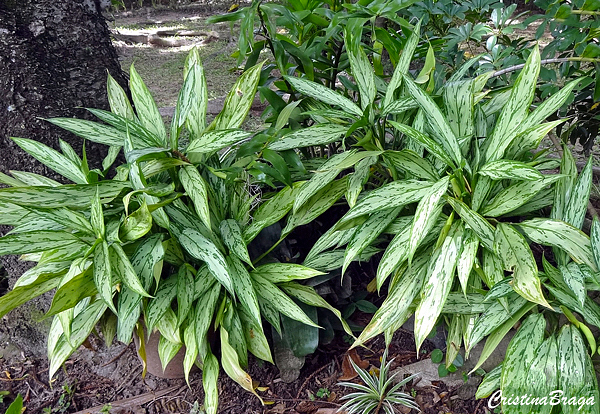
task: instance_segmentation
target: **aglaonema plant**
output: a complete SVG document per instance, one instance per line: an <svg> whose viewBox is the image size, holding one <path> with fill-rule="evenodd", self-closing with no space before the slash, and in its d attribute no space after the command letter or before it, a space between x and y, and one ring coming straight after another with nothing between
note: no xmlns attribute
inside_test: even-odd
<svg viewBox="0 0 600 414"><path fill-rule="evenodd" d="M15 228L0 240L0 255L20 254L22 259L38 263L19 278L12 290L0 298L0 316L27 301L56 288L48 316L54 316L47 344L51 378L92 332L98 321L108 344L115 338L129 344L135 331L144 339L144 331L160 333L158 352L163 368L185 346L183 369L187 380L194 363L202 366L206 413L217 413L218 403L217 381L220 367L247 391L257 394L246 370L249 353L272 363L271 351L264 332L263 317L281 334L280 314L310 326L317 326L295 301L329 309L340 318L340 314L311 288L298 282L322 273L294 263L259 262L268 252L250 258L248 246L261 230L280 220L292 208L294 188L288 187L258 199L250 193L248 172L237 170L233 176L228 168L236 162L235 151L226 151L252 135L240 129L255 96L262 64L252 67L240 77L225 100L224 108L211 123L206 122L207 87L198 52L194 48L186 60L184 80L169 131L143 81L131 66L130 87L135 111L122 88L109 76L108 93L111 111L89 110L104 123L68 118L54 118L49 121L85 139L112 147L102 169L90 170L84 154L83 159L69 146L61 141L61 153L33 140L13 138L22 149L74 184L63 184L39 175L22 172L0 178L9 187L0 189L0 222ZM109 179L105 177L121 149L127 162L116 167L116 177ZM347 333L353 334L343 320ZM146 348L140 346L142 359Z"/></svg>
<svg viewBox="0 0 600 414"><path fill-rule="evenodd" d="M325 271L341 266L344 273L351 261L384 244L388 234L393 235L379 263L375 283L379 290L388 282L388 296L353 346L358 346L384 332L387 339L414 313L416 341L417 351L442 316L448 321L447 365L451 364L464 344L467 353L487 337L484 349L475 369L479 368L513 326L530 313L540 313L549 320L561 313L568 314L572 324L591 342L586 323L596 325L598 306L587 297L586 286L594 286L598 264L594 257L596 245L581 229L588 202L591 182L591 160L578 177L572 156L567 150L562 161L545 156L545 151L534 153L543 138L562 121L543 122L567 100L577 81L570 82L562 90L543 101L534 103L536 82L540 68L540 55L536 46L511 89L488 100L483 90L491 73L463 81L461 70L432 97L427 90L429 84L420 85L404 70L397 69L384 95L373 85L364 59L364 70L355 64L352 68L360 98L358 104L333 94L325 95L309 81L287 79L303 94L317 98L359 117L362 109L381 108L377 126L385 130L386 145L400 137L396 151L382 146L366 151L360 146L369 140L358 140L355 149L333 155L316 171L295 200L294 209L301 208L305 198L316 192L339 198L328 187L339 174L353 166L355 171L344 178L350 182L359 171L364 170L354 193L345 193L350 210L316 242L303 264ZM526 375L529 359L520 360L523 343L516 339L503 370L503 392L520 389L533 392ZM581 365L589 372L589 355L581 345L578 330L556 327L563 351L575 349L581 358L557 369L564 380ZM549 263L539 271L531 245L552 246L558 271L553 272ZM408 111L382 116L390 102L401 101ZM586 395L597 396L597 387L593 382ZM578 312L587 322L579 322L570 312ZM355 127L343 137L351 143ZM376 188L367 191L363 186L366 181ZM586 373L578 384L590 380ZM536 348L545 338L537 336ZM360 164L371 157L367 168ZM324 128L331 119L318 124Z"/></svg>

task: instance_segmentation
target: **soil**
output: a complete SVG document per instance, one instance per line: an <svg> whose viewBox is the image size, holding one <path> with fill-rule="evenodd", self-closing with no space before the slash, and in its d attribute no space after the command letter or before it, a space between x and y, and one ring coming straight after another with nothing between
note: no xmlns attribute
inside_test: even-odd
<svg viewBox="0 0 600 414"><path fill-rule="evenodd" d="M82 347L65 365L50 383L47 376L48 365L45 359L23 358L11 361L0 359L0 384L13 396L19 393L25 397L26 413L91 413L106 412L124 414L194 413L193 408L202 405L203 397L200 372L191 373L189 388L183 379L161 379L149 374L142 378L142 370L133 345L116 344L108 348L97 337L92 337L86 347ZM251 358L248 371L259 388L266 405L262 406L257 398L243 390L222 372L219 381L220 402L219 413L244 414L312 414L328 412L319 409L331 408L336 410L344 403L340 399L348 391L336 384L342 373L342 365L348 345L340 338L307 358L299 379L287 384L281 381L278 369L273 365ZM414 395L424 414L452 413L457 414L481 414L489 412L483 400L462 400L455 391L448 389L441 381L433 387L415 392L409 384L404 391ZM389 350L390 358L395 358L391 369L417 361L412 333L400 329L395 335ZM385 344L382 338L378 338L369 344L369 349L358 349L359 360L368 362L369 369L378 368ZM427 341L424 346L426 359L434 346ZM418 412L407 410L400 412L413 413ZM7 408L0 403L0 410Z"/></svg>

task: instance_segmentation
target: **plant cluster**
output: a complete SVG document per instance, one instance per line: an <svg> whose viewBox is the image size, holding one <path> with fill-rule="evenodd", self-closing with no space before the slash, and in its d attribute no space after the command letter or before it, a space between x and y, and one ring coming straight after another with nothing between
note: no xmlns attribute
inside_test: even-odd
<svg viewBox="0 0 600 414"><path fill-rule="evenodd" d="M135 112L125 92L109 77L110 112L89 109L103 123L55 117L49 121L86 139L112 147L101 169L92 169L70 146L61 142L61 153L30 140L14 138L23 149L74 184L63 184L32 173L16 172L0 178L9 188L0 189L0 222L15 228L0 240L0 254L17 254L38 264L20 278L11 292L0 298L0 316L28 300L56 288L49 316L55 316L48 344L51 377L99 323L105 338L129 342L134 332L159 331L159 353L164 367L184 345L186 376L196 362L202 367L207 412L216 413L218 366L247 390L256 393L246 370L248 352L272 363L266 321L272 328L272 338L290 347L298 357L309 354L318 346L318 325L330 326L333 322L314 308L325 309L358 347L383 332L387 341L414 314L416 352L441 320L448 326L445 372L454 370L477 344L486 341L475 372L514 326L520 326L501 365L487 374L477 394L484 398L500 387L505 395L544 395L561 388L571 397L600 398L592 359L598 346L589 326L600 328L600 306L591 298L600 288L600 221L593 219L588 234L583 231L592 181L592 160L580 171L567 145L560 160L539 149L542 140L566 121L555 116L589 80L568 80L560 90L539 93L543 56L538 47L510 46L513 8L502 9L495 1L427 2L380 0L346 3L316 0L277 4L254 1L251 6L214 20L241 21L240 62L246 59L246 69L228 96L222 112L210 123L206 120L207 83L195 49L186 61L184 82L168 132L146 87L132 66L130 86ZM336 274L343 278L353 262L374 259L376 270L368 289L388 293L378 310L364 304L364 295L349 295L345 316L358 308L375 314L356 338L342 314L311 287ZM387 381L385 356L378 379L356 368L366 385L351 384L361 392L347 397L356 413L388 408L386 399L410 406L410 399ZM343 213L298 260L278 261L273 252L291 233L337 207ZM465 42L484 37L491 52L508 62L516 49L522 50L523 67L510 72L500 90L497 69L485 56L470 60L452 59L451 73L436 60L436 49L443 62ZM258 90L269 102L266 129L254 133L239 129ZM459 20L480 31L458 40L451 26ZM413 25L398 17L425 9L432 15ZM121 150L127 161L108 179L110 168ZM271 244L256 243L266 231L279 228ZM258 63L263 49L272 51L274 64ZM445 29L424 43L421 37L437 25ZM478 27L482 15L489 15L493 23ZM504 413L520 412L517 406L503 405ZM562 405L563 412L573 412L568 400ZM581 408L597 414L597 405ZM263 38L255 38L256 23Z"/></svg>

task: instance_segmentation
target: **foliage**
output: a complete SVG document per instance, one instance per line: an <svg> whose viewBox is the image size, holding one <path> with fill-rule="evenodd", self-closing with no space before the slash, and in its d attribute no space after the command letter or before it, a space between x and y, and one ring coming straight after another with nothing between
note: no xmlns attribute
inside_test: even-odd
<svg viewBox="0 0 600 414"><path fill-rule="evenodd" d="M388 349L386 348L382 357L379 372L369 372L359 367L350 357L349 359L354 369L365 384L358 384L350 382L340 382L339 385L354 389L356 392L343 396L341 400L349 400L340 408L340 412L345 410L351 414L368 414L380 412L381 408L386 414L391 414L395 413L394 405L399 404L410 408L419 409L410 395L400 391L401 387L412 380L416 374L399 381L394 384L397 373L390 377L389 373L393 359L388 362L387 357Z"/></svg>
<svg viewBox="0 0 600 414"><path fill-rule="evenodd" d="M19 394L15 400L11 404L8 408L5 414L21 414L23 410L23 399L21 395Z"/></svg>
<svg viewBox="0 0 600 414"><path fill-rule="evenodd" d="M21 276L11 291L0 298L0 315L31 299L56 288L48 316L54 316L48 340L50 378L91 333L98 321L108 344L115 338L128 344L135 330L142 338L143 330L160 332L159 353L163 368L184 345L186 378L195 361L202 363L206 412L217 412L219 364L234 381L255 394L250 376L245 371L249 351L265 361L273 361L264 331L263 317L280 333L280 315L310 326L317 326L295 301L332 310L339 318L340 314L308 286L297 282L322 273L298 264L274 262L266 250L251 258L247 247L263 229L275 223L291 209L296 192L302 188L302 183L265 195L259 202L252 193L247 170L227 170L236 163L235 151L225 151L252 135L239 129L255 95L262 64L256 65L239 78L226 100L223 109L210 124L206 120L207 90L198 52L194 48L185 63L185 79L168 133L146 86L132 66L129 80L135 113L123 89L109 77L109 99L112 112L90 109L103 123L67 118L55 118L48 121L91 141L109 145L111 150L101 170L88 167L84 149L82 158L67 144L61 141L62 153L29 139L13 138L20 147L74 184L61 184L46 177L24 172L13 172L13 177L2 175L2 182L10 187L0 189L0 221L15 228L0 240L0 255L17 254L38 264ZM116 177L107 180L108 171L122 148L127 163L116 167ZM220 364L214 353L217 343L221 350Z"/></svg>
<svg viewBox="0 0 600 414"><path fill-rule="evenodd" d="M301 208L305 199L320 191L335 197L326 187L338 176L353 167L347 181L360 174L352 192L346 191L349 211L316 242L304 264L325 271L341 265L343 274L349 264L367 249L387 245L377 270L376 285L379 290L389 281L388 296L353 346L359 346L382 332L388 339L414 313L417 351L442 314L449 318L448 363L454 361L463 342L467 352L488 336L484 351L475 369L483 363L514 324L533 310L553 319L557 303L570 308L575 304L559 290L555 279L546 280L548 270L540 274L530 243L554 246L556 263L577 274L577 284L565 276L568 292L578 297L580 310L586 296L584 280L593 281L598 268L594 260L589 237L580 231L586 210L591 182L591 160L578 178L569 150L561 162L533 152L547 133L563 121L543 122L566 102L578 81L572 82L531 110L541 59L538 49L534 48L513 86L503 94L487 99L483 90L491 72L463 81L461 70L439 89L438 96L429 95L435 88L433 81L419 84L399 65L384 95L375 85L365 57L359 57L351 68L357 84L359 106L334 92L325 93L317 83L298 79L287 79L299 92L349 112L344 142L357 148L332 155L303 187L294 204L294 209ZM315 128L346 123L323 115L330 110L314 111ZM398 115L386 111L386 98L388 102L401 101L405 105ZM361 110L363 117L376 122L359 124ZM334 254L340 259L332 264L326 260ZM370 156L367 170L359 163ZM350 57L353 52L346 35L346 46ZM394 234L393 239L387 244L385 233ZM560 175L548 172L560 166ZM369 128L380 129L368 135Z"/></svg>

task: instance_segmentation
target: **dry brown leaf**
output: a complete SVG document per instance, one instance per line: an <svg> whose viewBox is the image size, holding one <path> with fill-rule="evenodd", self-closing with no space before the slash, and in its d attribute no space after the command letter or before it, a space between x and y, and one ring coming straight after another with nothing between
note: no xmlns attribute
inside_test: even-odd
<svg viewBox="0 0 600 414"><path fill-rule="evenodd" d="M350 357L357 366L363 369L367 369L369 365L369 362L361 359L357 353L356 349L352 349L345 354L342 365L342 375L337 379L340 381L347 381L356 378L358 375L354 368L350 362Z"/></svg>

